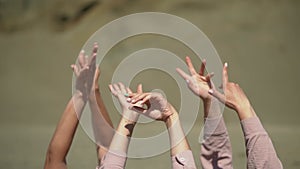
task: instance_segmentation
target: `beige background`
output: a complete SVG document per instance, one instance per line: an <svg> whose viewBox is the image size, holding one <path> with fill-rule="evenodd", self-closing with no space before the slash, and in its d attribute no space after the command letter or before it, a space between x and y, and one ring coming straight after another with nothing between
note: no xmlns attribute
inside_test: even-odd
<svg viewBox="0 0 300 169"><path fill-rule="evenodd" d="M300 1L294 0L229 0L225 1L211 0L130 0L106 1L78 0L72 2L60 1L17 0L13 1L0 1L0 75L1 79L0 98L0 151L0 168L6 169L23 168L42 168L47 147L62 112L68 100L71 96L71 84L72 72L69 65L75 61L78 53L85 42L97 29L109 22L125 15L140 12L153 11L169 13L186 19L196 25L208 36L215 46L223 62L227 61L229 66L230 79L240 84L248 95L254 107L271 137L285 168L294 169L299 168L300 162L298 156L300 148L299 103L300 97L298 89L300 85L299 50L300 39L299 32L300 28L299 13ZM112 106L111 98L107 88L115 67L130 53L146 47L160 47L172 51L182 57L193 54L181 44L173 40L156 36L146 36L129 39L117 45L105 58L101 65L102 73L100 83L102 93L115 125L120 117ZM79 127L68 158L69 168L95 168L96 160L93 143ZM228 127L233 148L234 168L246 168L244 143L238 119L234 112L226 109L224 114ZM175 86L167 86L175 81L161 72L152 71L140 73L133 81L132 88L139 82L145 83L145 89L162 88L173 103L178 105L178 93L174 92ZM169 152L159 156L140 160L128 159L127 168L170 168ZM198 139L202 119L201 110L195 127L188 136L193 149L197 165L199 165L198 153L199 148ZM156 123L148 126L137 126L134 135L140 136L146 133L156 133L164 128ZM155 81L154 76L162 78L167 78L166 82ZM93 8L87 9L89 5Z"/></svg>

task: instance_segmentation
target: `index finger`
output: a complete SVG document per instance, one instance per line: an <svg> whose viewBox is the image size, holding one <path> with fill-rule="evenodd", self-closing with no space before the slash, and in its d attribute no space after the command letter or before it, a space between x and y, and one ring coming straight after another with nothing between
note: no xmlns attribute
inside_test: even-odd
<svg viewBox="0 0 300 169"><path fill-rule="evenodd" d="M197 74L193 65L190 58L187 56L186 57L186 62L188 66L190 73L193 75Z"/></svg>
<svg viewBox="0 0 300 169"><path fill-rule="evenodd" d="M224 65L223 70L223 87L227 85L226 84L228 83L228 72L227 69L228 65L227 61Z"/></svg>
<svg viewBox="0 0 300 169"><path fill-rule="evenodd" d="M142 84L139 84L137 88L137 93L143 93Z"/></svg>

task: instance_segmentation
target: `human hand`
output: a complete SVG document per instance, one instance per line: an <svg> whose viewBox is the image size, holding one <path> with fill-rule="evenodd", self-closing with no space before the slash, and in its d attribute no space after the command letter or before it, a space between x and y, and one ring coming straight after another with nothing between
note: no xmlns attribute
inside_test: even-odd
<svg viewBox="0 0 300 169"><path fill-rule="evenodd" d="M152 93L146 93L134 94L130 95L130 99L128 99L128 102L135 104L139 103L141 105L145 104L147 105L147 109L140 109L142 108L136 106L132 106L131 108L139 113L156 120L162 121L166 121L173 113L171 110L171 106L163 96L159 93L154 92Z"/></svg>
<svg viewBox="0 0 300 169"><path fill-rule="evenodd" d="M93 49L92 53L90 57L88 57L83 50L80 53L78 57L78 64L72 64L71 67L72 68L76 78L75 85L76 93L83 97L86 100L90 92L91 88L93 84L93 80L96 69L96 57L98 49L98 44L96 43L94 43Z"/></svg>
<svg viewBox="0 0 300 169"><path fill-rule="evenodd" d="M133 106L132 104L127 101L128 96L132 94L133 93L129 88L124 86L124 84L120 83L116 84L113 84L109 85L110 90L113 95L118 98L118 99L123 111L122 116L127 119L132 121L136 122L139 116L140 115L136 112L132 110L130 110L130 107ZM137 89L137 93L142 93L142 85L140 84Z"/></svg>
<svg viewBox="0 0 300 169"><path fill-rule="evenodd" d="M237 83L229 82L228 79L228 69L227 71L228 65L229 64L225 63L223 69L223 73L222 77L223 77L222 81L222 85L224 93L225 94L223 94L218 91L211 85L212 86L209 90L208 92L213 96L219 100L223 103L228 107L238 112L242 112L250 108L252 110L251 104L250 103L247 97L244 92Z"/></svg>
<svg viewBox="0 0 300 169"><path fill-rule="evenodd" d="M95 71L95 73L93 81L92 90L94 90L94 91L99 89L99 84L98 83L101 72L99 68L97 67Z"/></svg>
<svg viewBox="0 0 300 169"><path fill-rule="evenodd" d="M206 62L207 61L203 60L201 66L199 73L196 72L194 67L192 63L190 58L187 55L186 59L186 63L190 72L190 75L186 73L179 68L176 69L176 70L183 78L187 83L188 86L193 93L201 97L203 101L211 100L211 97L208 91L210 88L210 86L208 86L212 83L208 83L213 75L213 73L209 74L205 76L204 74L205 70Z"/></svg>

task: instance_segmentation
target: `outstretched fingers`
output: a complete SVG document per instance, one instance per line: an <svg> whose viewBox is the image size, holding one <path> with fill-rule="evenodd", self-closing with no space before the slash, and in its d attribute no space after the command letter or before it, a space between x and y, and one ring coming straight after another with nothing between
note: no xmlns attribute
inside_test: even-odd
<svg viewBox="0 0 300 169"><path fill-rule="evenodd" d="M73 71L74 72L76 77L80 76L79 75L79 70L77 66L78 65L72 64L71 67Z"/></svg>
<svg viewBox="0 0 300 169"><path fill-rule="evenodd" d="M222 83L223 87L227 85L228 81L228 74L227 67L228 69L228 64L227 61L224 65L223 70L223 85Z"/></svg>
<svg viewBox="0 0 300 169"><path fill-rule="evenodd" d="M199 73L200 76L204 76L204 74L206 66L206 60L204 59L203 58L202 62Z"/></svg>
<svg viewBox="0 0 300 169"><path fill-rule="evenodd" d="M176 70L182 78L186 81L190 79L190 75L187 74L179 68L176 68Z"/></svg>
<svg viewBox="0 0 300 169"><path fill-rule="evenodd" d="M194 75L198 73L196 72L194 67L191 61L190 57L186 56L186 63L188 67L191 74L192 75Z"/></svg>
<svg viewBox="0 0 300 169"><path fill-rule="evenodd" d="M226 102L226 98L225 94L223 94L221 93L217 90L216 89L212 82L210 78L209 79L208 83L210 88L208 92L213 96L223 103L225 104ZM223 69L222 75L222 79L223 83L222 84L224 92L225 93L225 88L228 82L228 73L227 71L228 63L225 63Z"/></svg>
<svg viewBox="0 0 300 169"><path fill-rule="evenodd" d="M80 68L82 68L86 65L86 61L85 52L84 50L81 50L78 57L78 61Z"/></svg>
<svg viewBox="0 0 300 169"><path fill-rule="evenodd" d="M143 93L142 84L139 84L137 88L137 93Z"/></svg>

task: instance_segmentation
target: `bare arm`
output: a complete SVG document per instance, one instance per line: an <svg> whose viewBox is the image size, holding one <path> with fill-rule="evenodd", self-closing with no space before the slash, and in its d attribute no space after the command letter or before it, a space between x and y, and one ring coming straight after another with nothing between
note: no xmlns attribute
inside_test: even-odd
<svg viewBox="0 0 300 169"><path fill-rule="evenodd" d="M100 71L97 67L94 78L93 85L90 96L89 97L89 102L90 108L92 112L92 121L95 138L96 142L96 146L98 161L98 165L100 165L101 161L106 153L111 141L114 134L114 128L111 120L108 113L101 96L99 87L98 82L99 77L100 75Z"/></svg>
<svg viewBox="0 0 300 169"><path fill-rule="evenodd" d="M84 52L82 50L78 57L79 62L78 65L72 65L72 67L76 77L75 88L76 89L71 100L69 102L58 124L54 134L52 138L47 151L45 164L44 167L46 169L58 169L56 168L62 169L67 168L66 157L71 146L76 129L78 125L78 118L80 118L82 112L85 105L87 101L88 94L90 91L90 89L87 84L88 84L89 78L93 77L94 73L94 69L91 68L95 65L95 63L97 50L97 46L94 46L94 50L92 55L90 58L86 57Z"/></svg>
<svg viewBox="0 0 300 169"><path fill-rule="evenodd" d="M58 124L52 139L50 143L47 151L46 160L44 168L46 169L67 168L66 163L66 157L71 146L76 129L78 125L78 118L74 108L73 100L79 99L75 97L77 96L73 96L71 100L69 102ZM85 102L81 100L81 106L84 107Z"/></svg>
<svg viewBox="0 0 300 169"><path fill-rule="evenodd" d="M122 117L117 128L109 147L109 150L104 159L101 163L100 168L103 169L107 168L112 169L121 169L125 167L127 158L126 156L131 137L137 120L138 120L139 114L134 111L128 108L132 105L125 100L127 99L125 95L131 94L132 92L130 89L125 87L122 83L117 83L119 84L114 84L109 86L111 91L114 96L118 98L120 103L122 107ZM142 88L140 84L137 90L138 94L142 92Z"/></svg>

